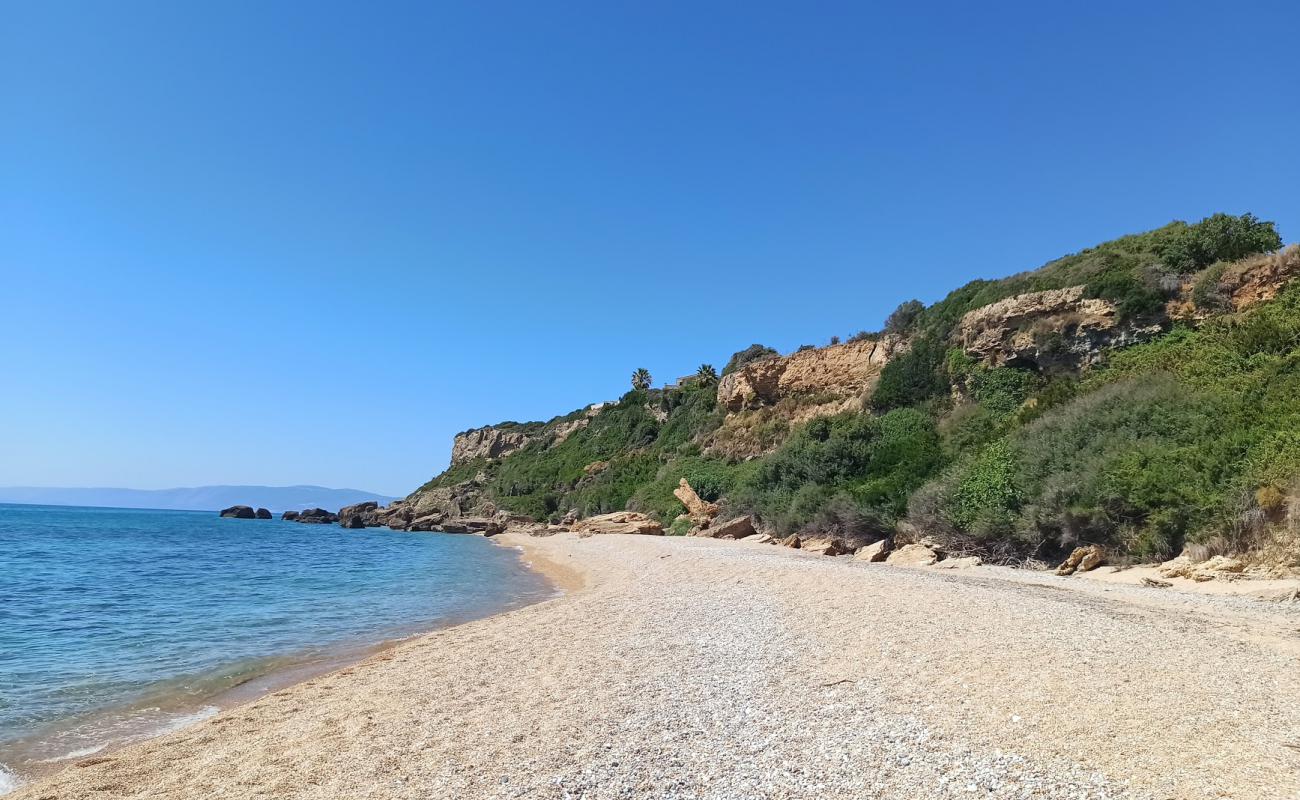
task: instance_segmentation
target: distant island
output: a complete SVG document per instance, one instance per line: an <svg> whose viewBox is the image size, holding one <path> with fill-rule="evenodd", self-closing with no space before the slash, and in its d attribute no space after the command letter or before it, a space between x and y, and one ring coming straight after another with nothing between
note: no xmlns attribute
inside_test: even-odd
<svg viewBox="0 0 1300 800"><path fill-rule="evenodd" d="M216 511L238 504L246 504L279 512L319 507L339 508L369 501L385 504L398 498L351 488L331 488L312 485L283 486L227 485L206 486L151 490L116 488L0 487L0 503L82 506L173 510Z"/></svg>

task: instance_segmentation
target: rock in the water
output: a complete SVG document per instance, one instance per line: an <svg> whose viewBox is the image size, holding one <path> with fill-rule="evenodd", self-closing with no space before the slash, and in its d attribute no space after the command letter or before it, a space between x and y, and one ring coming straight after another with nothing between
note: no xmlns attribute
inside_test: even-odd
<svg viewBox="0 0 1300 800"><path fill-rule="evenodd" d="M225 509L220 512L220 516L224 518L252 519L256 518L256 513L252 507L241 505L237 505Z"/></svg>
<svg viewBox="0 0 1300 800"><path fill-rule="evenodd" d="M338 515L320 508L312 508L301 511L297 517L296 521L300 523L313 524L330 524L338 521Z"/></svg>
<svg viewBox="0 0 1300 800"><path fill-rule="evenodd" d="M623 534L664 535L662 525L651 517L641 513L624 511L594 516L579 521L571 527L581 536L589 536L595 534Z"/></svg>
<svg viewBox="0 0 1300 800"><path fill-rule="evenodd" d="M297 520L301 513L293 509L282 513L281 519L287 521L293 521Z"/></svg>
<svg viewBox="0 0 1300 800"><path fill-rule="evenodd" d="M1079 572L1089 571L1105 563L1105 550L1098 545L1093 544L1076 548L1070 555L1056 570L1056 575L1069 575Z"/></svg>
<svg viewBox="0 0 1300 800"><path fill-rule="evenodd" d="M445 516L441 514L430 514L412 520L406 527L407 530L419 532L425 532L437 529L445 519Z"/></svg>
<svg viewBox="0 0 1300 800"><path fill-rule="evenodd" d="M743 539L752 536L756 533L752 517L747 515L721 523L715 524L695 535L706 537Z"/></svg>
<svg viewBox="0 0 1300 800"><path fill-rule="evenodd" d="M338 512L338 518L341 525L346 528L355 529L378 526L378 503L374 501L366 501L361 503L344 507Z"/></svg>
<svg viewBox="0 0 1300 800"><path fill-rule="evenodd" d="M855 553L854 560L875 563L885 561L889 553L889 543L886 538L860 548Z"/></svg>
<svg viewBox="0 0 1300 800"><path fill-rule="evenodd" d="M495 519L479 517L461 517L445 520L439 524L435 525L433 529L441 532L462 534L475 533L482 533L487 536L497 535L503 531L503 526Z"/></svg>
<svg viewBox="0 0 1300 800"><path fill-rule="evenodd" d="M256 519L272 519L273 517L272 513L268 509L259 507L255 512Z"/></svg>
<svg viewBox="0 0 1300 800"><path fill-rule="evenodd" d="M968 556L964 557L953 557L947 558L935 564L935 569L960 569L981 566L983 562L981 558L977 556Z"/></svg>
<svg viewBox="0 0 1300 800"><path fill-rule="evenodd" d="M938 561L938 557L933 549L923 544L908 544L890 553L886 560L887 564L899 566L929 566L934 564Z"/></svg>

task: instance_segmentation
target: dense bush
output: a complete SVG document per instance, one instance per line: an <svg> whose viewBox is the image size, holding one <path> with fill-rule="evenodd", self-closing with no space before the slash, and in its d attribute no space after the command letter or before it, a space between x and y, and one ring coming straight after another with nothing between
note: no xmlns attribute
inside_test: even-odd
<svg viewBox="0 0 1300 800"><path fill-rule="evenodd" d="M1160 242L1157 249L1164 263L1172 269L1182 273L1195 272L1218 261L1234 261L1255 253L1269 252L1280 248L1282 243L1273 222L1262 221L1248 213L1239 216L1217 213L1193 225L1183 225L1169 232Z"/></svg>
<svg viewBox="0 0 1300 800"><path fill-rule="evenodd" d="M779 355L775 349L758 344L753 344L746 348L733 354L725 366L721 374L725 376L739 369L748 363L763 358Z"/></svg>
<svg viewBox="0 0 1300 800"><path fill-rule="evenodd" d="M882 411L915 405L946 392L949 385L940 371L945 362L947 350L936 336L921 335L917 338L908 352L895 358L885 365L871 398L872 408Z"/></svg>
<svg viewBox="0 0 1300 800"><path fill-rule="evenodd" d="M887 318L884 325L885 332L896 334L907 334L914 330L925 307L919 300L913 299L901 303Z"/></svg>
<svg viewBox="0 0 1300 800"><path fill-rule="evenodd" d="M907 495L937 469L941 455L938 436L933 420L915 409L902 409L877 417L858 413L813 419L789 438L775 453L758 463L730 495L732 508L752 512L784 534L818 524L821 504L835 498L842 522L876 523L897 518L906 510Z"/></svg>

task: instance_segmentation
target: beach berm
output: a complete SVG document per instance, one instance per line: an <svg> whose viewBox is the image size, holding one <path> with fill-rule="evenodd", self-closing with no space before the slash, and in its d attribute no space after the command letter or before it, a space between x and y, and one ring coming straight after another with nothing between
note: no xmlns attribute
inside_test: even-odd
<svg viewBox="0 0 1300 800"><path fill-rule="evenodd" d="M176 733L84 761L17 793L19 800L134 798L1053 798L1290 798L1300 793L1300 636L1300 612L1291 605L1009 571L937 570L823 557L756 543L659 536L529 537L506 533L493 541L526 549L526 557L568 591L556 599L412 639L350 667L232 709Z"/></svg>

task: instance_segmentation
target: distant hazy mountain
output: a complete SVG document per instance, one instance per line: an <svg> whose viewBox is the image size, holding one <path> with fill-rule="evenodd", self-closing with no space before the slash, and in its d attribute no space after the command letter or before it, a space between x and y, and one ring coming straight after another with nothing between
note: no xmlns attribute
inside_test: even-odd
<svg viewBox="0 0 1300 800"><path fill-rule="evenodd" d="M280 487L218 485L157 490L107 488L0 487L0 503L89 506L127 508L216 511L236 504L267 508L272 511L297 510L314 507L335 511L344 506L371 500L386 504L397 498L354 489L337 489L308 485Z"/></svg>

